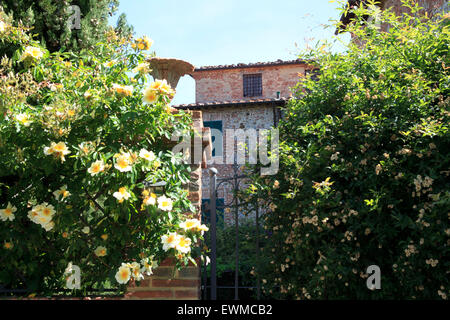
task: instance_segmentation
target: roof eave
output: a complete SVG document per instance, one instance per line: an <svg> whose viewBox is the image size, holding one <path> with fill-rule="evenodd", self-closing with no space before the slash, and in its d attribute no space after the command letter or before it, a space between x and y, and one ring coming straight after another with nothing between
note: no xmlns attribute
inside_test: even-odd
<svg viewBox="0 0 450 320"><path fill-rule="evenodd" d="M282 61L254 63L245 64L241 63L233 65L205 66L194 68L194 72L212 71L217 70L239 69L252 68L257 68L277 66L292 65L307 65L313 63L313 61L309 61L297 59L298 60L286 61Z"/></svg>
<svg viewBox="0 0 450 320"><path fill-rule="evenodd" d="M205 109L234 107L238 107L251 106L249 107L264 105L279 106L283 106L290 100L286 98L278 99L264 101L251 101L225 102L227 101L221 102L200 103L184 105L172 106L173 107L180 110L200 110Z"/></svg>

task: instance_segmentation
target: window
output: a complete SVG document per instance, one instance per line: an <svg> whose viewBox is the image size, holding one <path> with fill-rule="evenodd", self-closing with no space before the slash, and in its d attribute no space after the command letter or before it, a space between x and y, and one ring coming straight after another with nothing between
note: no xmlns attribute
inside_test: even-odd
<svg viewBox="0 0 450 320"><path fill-rule="evenodd" d="M202 199L201 221L204 223L209 225L211 221L210 216L210 199ZM223 226L224 203L224 198L216 198L216 224L219 226Z"/></svg>
<svg viewBox="0 0 450 320"><path fill-rule="evenodd" d="M262 96L262 74L246 74L248 75L243 75L243 96L245 97L249 97Z"/></svg>
<svg viewBox="0 0 450 320"><path fill-rule="evenodd" d="M208 127L211 129L212 149L212 156L214 157L219 156L220 158L223 154L223 130L222 121L220 120L218 121L204 121L203 124L204 127Z"/></svg>

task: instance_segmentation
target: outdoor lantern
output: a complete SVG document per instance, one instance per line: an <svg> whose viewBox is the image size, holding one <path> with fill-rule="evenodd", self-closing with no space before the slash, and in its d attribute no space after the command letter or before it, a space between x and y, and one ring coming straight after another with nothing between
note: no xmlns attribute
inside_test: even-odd
<svg viewBox="0 0 450 320"><path fill-rule="evenodd" d="M150 191L156 194L164 194L165 192L165 187L167 183L166 181L160 181L152 184L150 181L144 181L143 183L146 189L150 189Z"/></svg>

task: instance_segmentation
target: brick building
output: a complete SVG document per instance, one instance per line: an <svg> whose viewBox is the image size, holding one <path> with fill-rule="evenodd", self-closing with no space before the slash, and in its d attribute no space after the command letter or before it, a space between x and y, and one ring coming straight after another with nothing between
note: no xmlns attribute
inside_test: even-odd
<svg viewBox="0 0 450 320"><path fill-rule="evenodd" d="M203 123L205 127L210 127L213 140L213 158L208 162L208 167L215 167L218 171L218 179L233 176L233 165L225 162L229 152L235 153L235 147L231 150L227 144L227 129L241 129L245 131L249 129L269 129L276 126L281 116L281 109L292 95L291 90L297 83L300 76L305 75L311 68L303 61L299 60L285 61L280 60L273 62L202 67L196 68L191 75L195 80L196 86L196 103L176 106L178 109L201 110L203 115ZM204 168L202 178L202 204L209 203L209 173ZM218 189L218 204L230 203L232 199L231 188ZM225 212L224 217L226 223L233 221L232 213Z"/></svg>
<svg viewBox="0 0 450 320"><path fill-rule="evenodd" d="M420 14L426 14L430 17L434 16L438 13L450 11L450 4L449 0L416 0L416 2L419 6L423 8L422 12ZM359 6L368 2L367 0L348 0L346 7L350 9L347 14L343 14L340 19L340 21L342 24L340 29L336 30L336 34L342 31L350 22L355 16L351 11L351 9ZM390 7L396 15L400 15L403 13L408 12L409 8L405 7L400 0L377 0L377 4L380 9L384 10ZM382 31L389 31L389 26L384 24L380 26Z"/></svg>

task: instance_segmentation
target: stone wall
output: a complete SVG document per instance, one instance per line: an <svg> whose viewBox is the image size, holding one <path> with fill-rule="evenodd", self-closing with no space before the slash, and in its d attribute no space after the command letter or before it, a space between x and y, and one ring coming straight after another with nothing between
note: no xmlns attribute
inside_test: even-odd
<svg viewBox="0 0 450 320"><path fill-rule="evenodd" d="M233 166L225 163L227 151L226 129L270 129L274 124L274 107L270 105L262 105L264 106L246 107L238 107L211 108L203 110L203 120L208 121L221 120L223 125L223 157L213 157L208 163L208 167L214 167L218 170L217 179L224 178L233 176ZM210 199L210 177L207 169L203 169L202 179L203 199ZM233 200L230 185L225 185L218 190L218 199L224 199L225 203L229 203ZM224 211L224 219L227 224L233 223L234 219L233 213ZM233 152L236 152L233 147Z"/></svg>

